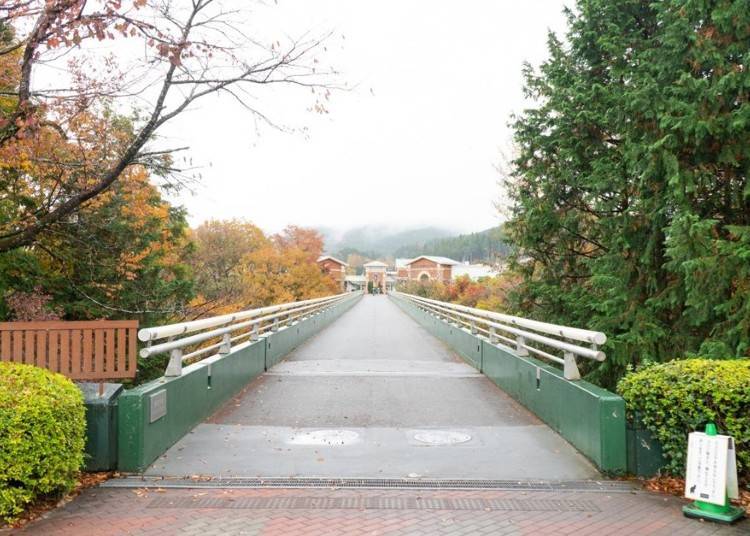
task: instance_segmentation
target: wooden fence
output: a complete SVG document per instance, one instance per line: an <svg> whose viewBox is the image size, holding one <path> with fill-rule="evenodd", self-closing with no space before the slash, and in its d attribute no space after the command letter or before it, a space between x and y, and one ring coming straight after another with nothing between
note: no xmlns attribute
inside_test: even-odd
<svg viewBox="0 0 750 536"><path fill-rule="evenodd" d="M138 321L53 321L0 323L0 360L33 365L60 373L72 379L98 381L108 379L134 378L136 371Z"/></svg>

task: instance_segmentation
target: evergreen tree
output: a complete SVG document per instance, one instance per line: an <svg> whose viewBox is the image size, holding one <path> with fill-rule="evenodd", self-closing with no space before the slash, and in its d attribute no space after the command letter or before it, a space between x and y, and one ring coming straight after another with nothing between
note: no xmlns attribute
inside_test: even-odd
<svg viewBox="0 0 750 536"><path fill-rule="evenodd" d="M591 377L610 387L629 365L647 360L662 361L694 353L717 358L750 356L750 99L750 3L746 0L647 0L578 0L576 10L568 12L567 41L548 36L549 59L537 70L525 69L525 93L539 104L514 118L515 141L519 150L508 185L515 205L513 219L506 227L519 258L524 281L515 297L515 308L542 320L603 330L609 337L607 362L592 372Z"/></svg>

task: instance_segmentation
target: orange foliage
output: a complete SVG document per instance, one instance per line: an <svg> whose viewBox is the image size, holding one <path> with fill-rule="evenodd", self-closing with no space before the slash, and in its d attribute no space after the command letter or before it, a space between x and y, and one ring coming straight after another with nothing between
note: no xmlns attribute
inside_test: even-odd
<svg viewBox="0 0 750 536"><path fill-rule="evenodd" d="M506 305L507 293L519 283L518 277L510 273L506 273L493 277L485 277L475 281L466 276L459 277L446 285L440 282L410 282L402 286L402 291L409 293L442 301L450 302L486 310L502 311Z"/></svg>
<svg viewBox="0 0 750 536"><path fill-rule="evenodd" d="M321 297L338 293L338 288L334 281L322 273L316 262L310 262L308 253L298 248L283 248L273 245L259 250L245 257L243 279L246 303L251 307L257 307L279 303Z"/></svg>
<svg viewBox="0 0 750 536"><path fill-rule="evenodd" d="M196 250L191 260L196 278L196 289L199 295L193 303L194 316L214 315L279 303L325 296L339 292L335 283L321 272L316 261L322 250L322 237L314 230L291 226L268 239L256 225L231 219L231 221L208 221L193 231Z"/></svg>
<svg viewBox="0 0 750 536"><path fill-rule="evenodd" d="M195 245L195 250L189 259L195 278L195 287L198 294L191 304L194 316L204 316L227 313L238 310L243 299L244 290L241 275L242 259L248 254L270 244L260 228L250 223L237 220L209 220L190 232Z"/></svg>
<svg viewBox="0 0 750 536"><path fill-rule="evenodd" d="M324 241L322 236L317 230L290 225L285 228L282 232L273 236L272 238L276 245L283 250L297 249L302 251L310 262L315 262L322 253L324 245Z"/></svg>

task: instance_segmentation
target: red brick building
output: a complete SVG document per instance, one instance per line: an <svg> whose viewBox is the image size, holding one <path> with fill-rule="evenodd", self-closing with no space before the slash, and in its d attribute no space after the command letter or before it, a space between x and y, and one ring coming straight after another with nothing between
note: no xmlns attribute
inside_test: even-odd
<svg viewBox="0 0 750 536"><path fill-rule="evenodd" d="M457 261L444 257L432 256L420 256L405 262L403 266L399 266L397 276L400 281L439 281L445 283L450 282L453 276L453 267L459 264Z"/></svg>
<svg viewBox="0 0 750 536"><path fill-rule="evenodd" d="M341 289L344 290L345 286L346 269L349 265L347 263L331 256L322 256L318 258L317 263L323 272L330 276L339 284Z"/></svg>

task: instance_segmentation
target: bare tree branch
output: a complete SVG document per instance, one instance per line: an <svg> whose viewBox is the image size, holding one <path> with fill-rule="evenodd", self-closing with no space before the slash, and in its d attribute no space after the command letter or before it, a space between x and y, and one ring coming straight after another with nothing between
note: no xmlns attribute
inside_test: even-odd
<svg viewBox="0 0 750 536"><path fill-rule="evenodd" d="M225 93L256 117L274 128L282 128L250 101L251 95L242 87L280 84L327 90L335 87L327 83L333 72L318 70L312 57L323 40L305 38L292 42L282 51L278 41L266 47L248 36L232 18L238 10L224 10L218 0L192 0L189 6L180 5L176 8L168 1L130 0L128 7L120 0L59 0L52 2L44 0L0 0L0 21L7 20L11 24L21 19L34 21L27 35L0 49L0 56L22 50L15 111L0 124L0 149L42 133L41 128L53 129L65 142L71 143L78 156L75 161L52 157L35 159L36 163L73 171L69 178L51 181L49 185L34 188L44 198L34 210L19 209L19 218L0 223L0 252L32 244L45 230L72 215L83 205L108 189L130 165L146 165L162 174L185 172L163 159L175 150L147 149L161 127L186 111L197 101L211 95ZM53 62L73 50L83 51L82 42L107 39L135 39L143 42L146 54L142 61L143 69L123 72L106 79L87 78L84 66L79 67L71 87L35 89L31 83L35 67L43 64L45 55L57 50ZM84 124L93 115L108 115L115 101L134 98L152 100L146 117L134 117L130 137L125 138L121 127L111 135L94 132ZM250 62L242 57L243 45L248 45L265 56ZM11 94L5 87L1 94Z"/></svg>

